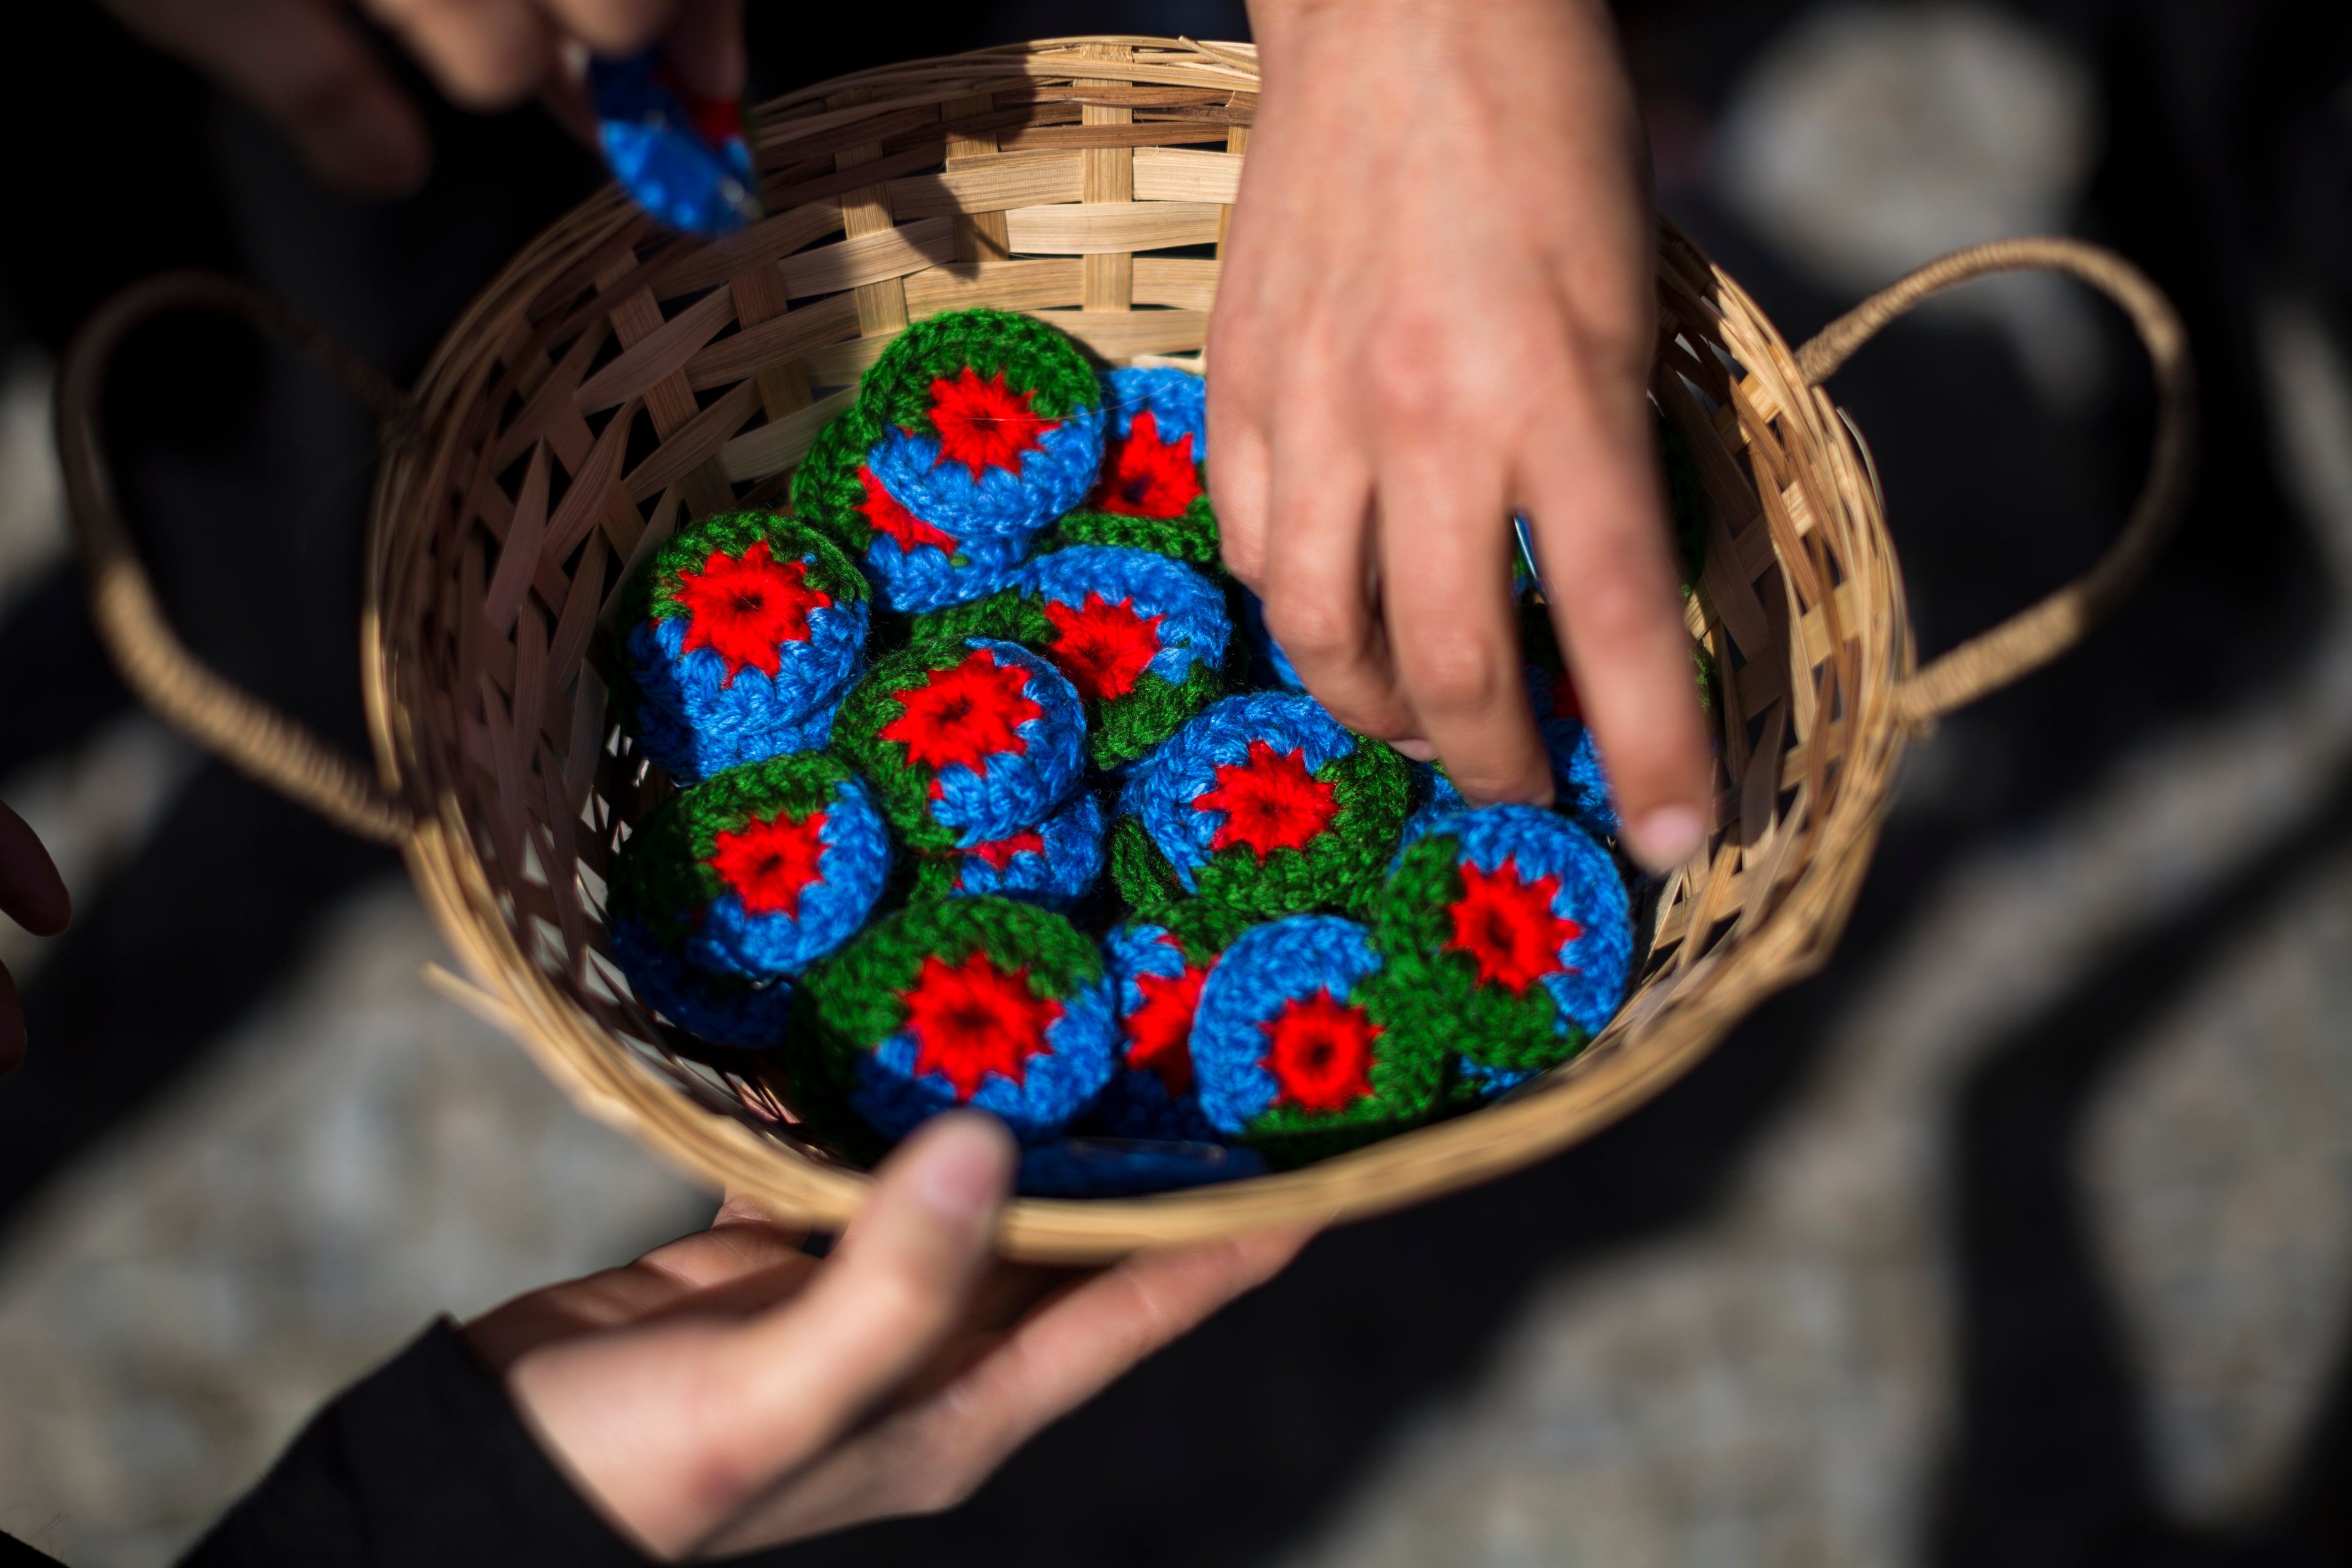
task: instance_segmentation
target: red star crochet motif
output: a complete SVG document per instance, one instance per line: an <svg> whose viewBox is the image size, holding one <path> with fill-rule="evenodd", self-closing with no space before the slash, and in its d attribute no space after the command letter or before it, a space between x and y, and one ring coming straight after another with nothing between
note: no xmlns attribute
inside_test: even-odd
<svg viewBox="0 0 2352 1568"><path fill-rule="evenodd" d="M858 474L866 494L859 507L874 531L890 538L905 555L919 545L932 545L951 555L958 548L958 540L916 516L891 495L868 467L861 466Z"/></svg>
<svg viewBox="0 0 2352 1568"><path fill-rule="evenodd" d="M926 956L914 985L898 994L907 1009L906 1030L917 1043L916 1075L940 1073L950 1080L959 1100L971 1100L992 1071L1020 1085L1029 1057L1053 1054L1045 1035L1065 1013L1060 1003L1034 994L1025 965L1008 972L998 967L985 953L973 952L960 965L950 965L935 954Z"/></svg>
<svg viewBox="0 0 2352 1568"><path fill-rule="evenodd" d="M1028 742L1017 732L1020 725L1043 715L1043 708L1025 694L1030 673L1017 665L1000 665L990 649L974 649L956 667L932 672L924 682L894 694L905 711L879 731L880 737L905 745L909 764L937 769L958 763L984 778L988 758L998 753L1025 754Z"/></svg>
<svg viewBox="0 0 2352 1568"><path fill-rule="evenodd" d="M1181 517L1202 492L1193 458L1193 435L1188 432L1172 444L1160 438L1155 413L1146 410L1136 415L1127 438L1113 441L1093 503L1102 510L1118 514L1154 519Z"/></svg>
<svg viewBox="0 0 2352 1568"><path fill-rule="evenodd" d="M984 382L971 366L964 366L956 379L936 378L930 386L930 419L941 443L934 467L951 461L963 464L976 481L985 468L995 467L1019 475L1025 452L1040 448L1040 437L1058 427L1062 421L1034 414L1030 407L1034 393L1010 390L1003 372Z"/></svg>
<svg viewBox="0 0 2352 1568"><path fill-rule="evenodd" d="M1045 847L1041 833L1034 829L1026 829L1004 837L971 846L964 851L1000 872L1005 869L1013 858L1024 853L1044 855Z"/></svg>
<svg viewBox="0 0 2352 1568"><path fill-rule="evenodd" d="M1277 1085L1276 1103L1294 1104L1311 1113L1338 1111L1372 1092L1370 1076L1375 1039L1383 1032L1360 1007L1339 1003L1326 987L1308 998L1290 998L1275 1019L1260 1025L1271 1045L1259 1065L1273 1076Z"/></svg>
<svg viewBox="0 0 2352 1568"><path fill-rule="evenodd" d="M736 561L714 551L699 572L688 570L678 573L673 596L688 616L682 653L708 647L719 655L727 668L721 684L730 686L745 667L755 668L772 679L781 669L780 644L807 639L810 612L835 603L828 595L806 584L806 564L799 560L773 561L766 541L759 541Z"/></svg>
<svg viewBox="0 0 2352 1568"><path fill-rule="evenodd" d="M820 837L829 815L822 809L798 823L782 815L769 823L754 819L738 831L720 831L714 838L714 852L708 862L725 884L738 894L748 915L760 916L779 913L797 920L802 893L820 878L820 860L825 847Z"/></svg>
<svg viewBox="0 0 2352 1568"><path fill-rule="evenodd" d="M1279 754L1264 740L1251 740L1245 763L1222 765L1216 769L1216 790L1195 798L1194 810L1224 812L1225 817L1212 837L1213 851L1237 843L1248 845L1262 866L1275 848L1302 848L1330 824L1339 812L1335 785L1313 779L1304 764L1302 747Z"/></svg>
<svg viewBox="0 0 2352 1568"><path fill-rule="evenodd" d="M1127 696L1160 647L1158 630L1165 616L1142 616L1134 609L1132 596L1113 604L1089 590L1080 608L1048 601L1043 609L1055 629L1055 640L1043 651L1089 702Z"/></svg>
<svg viewBox="0 0 2352 1568"><path fill-rule="evenodd" d="M1146 973L1136 976L1141 1003L1126 1019L1126 1060L1132 1068L1154 1072L1172 1099L1191 1089L1194 1077L1189 1042L1200 995L1208 970L1187 963L1180 976L1170 978Z"/></svg>
<svg viewBox="0 0 2352 1568"><path fill-rule="evenodd" d="M1467 953L1476 965L1480 983L1499 984L1523 996L1530 984L1551 973L1570 972L1559 957L1562 948L1584 934L1580 922L1554 915L1551 904L1561 888L1559 877L1547 877L1531 883L1524 879L1513 858L1507 858L1490 874L1465 861L1461 867L1465 895L1450 907L1454 930L1446 948Z"/></svg>

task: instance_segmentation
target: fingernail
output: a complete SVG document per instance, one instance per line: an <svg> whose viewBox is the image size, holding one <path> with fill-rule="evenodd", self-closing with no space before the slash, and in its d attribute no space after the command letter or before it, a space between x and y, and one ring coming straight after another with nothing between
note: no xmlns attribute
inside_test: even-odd
<svg viewBox="0 0 2352 1568"><path fill-rule="evenodd" d="M1705 840L1705 821L1697 811L1685 805L1656 807L1628 826L1627 845L1636 858L1653 872L1665 872L1685 864L1698 853Z"/></svg>
<svg viewBox="0 0 2352 1568"><path fill-rule="evenodd" d="M1406 739L1391 742L1392 749L1413 762L1425 763L1434 761L1438 754L1435 747L1426 741L1415 739Z"/></svg>
<svg viewBox="0 0 2352 1568"><path fill-rule="evenodd" d="M955 1123L941 1127L931 1138L915 1184L918 1197L943 1219L964 1224L993 1209L1004 1194L1011 1162L1008 1135L977 1117L958 1116Z"/></svg>

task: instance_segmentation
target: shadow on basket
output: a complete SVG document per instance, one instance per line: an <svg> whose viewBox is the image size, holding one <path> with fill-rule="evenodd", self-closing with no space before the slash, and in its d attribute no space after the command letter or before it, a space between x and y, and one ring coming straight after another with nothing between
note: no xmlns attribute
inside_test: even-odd
<svg viewBox="0 0 2352 1568"><path fill-rule="evenodd" d="M1695 668L1719 736L1716 815L1704 853L1657 882L1631 880L1612 852L1605 784L1541 613L1526 616L1529 692L1554 751L1562 808L1465 810L1440 775L1338 726L1296 684L1215 557L1199 359L1256 95L1248 47L1118 37L1010 47L859 73L764 106L756 152L770 217L714 244L662 234L609 191L543 233L467 310L408 394L270 300L230 280L174 275L127 290L83 329L60 381L60 440L99 625L134 689L202 744L358 834L396 845L467 975L427 978L514 1035L577 1103L694 1173L822 1230L849 1217L877 1151L944 1105L979 1103L1025 1137L1024 1190L1006 1215L1007 1253L1075 1262L1286 1221L1328 1222L1391 1209L1525 1165L1585 1136L1674 1081L1755 1004L1822 963L1858 892L1908 736L2061 653L2126 589L2161 541L2185 484L2194 395L2179 325L2154 286L2119 258L2072 240L2010 240L1957 254L1895 284L1793 353L1738 287L1669 226L1658 240L1661 337L1653 392L1683 541ZM108 487L95 410L112 349L142 320L187 307L229 310L291 339L369 404L385 435L370 527L362 658L376 767L340 755L199 665L163 624ZM2123 306L2155 361L2162 415L2150 479L2119 542L2091 574L1919 671L1868 448L1821 384L1881 327L1932 292L1993 271L2069 271Z"/></svg>

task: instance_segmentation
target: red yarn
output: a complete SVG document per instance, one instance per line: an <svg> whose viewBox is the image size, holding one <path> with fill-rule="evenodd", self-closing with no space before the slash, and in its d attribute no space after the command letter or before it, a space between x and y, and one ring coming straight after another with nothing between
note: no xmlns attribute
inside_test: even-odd
<svg viewBox="0 0 2352 1568"><path fill-rule="evenodd" d="M1129 1067L1156 1073L1172 1099L1191 1089L1195 1076L1188 1045L1201 993L1208 970L1187 963L1180 976L1170 978L1146 973L1135 976L1142 1002L1125 1020L1129 1043L1125 1057Z"/></svg>
<svg viewBox="0 0 2352 1568"><path fill-rule="evenodd" d="M1160 438L1154 412L1147 410L1138 413L1124 441L1114 437L1106 458L1105 472L1090 504L1107 512L1151 519L1170 519L1181 516L1202 492L1192 455L1193 437L1189 431L1172 445Z"/></svg>
<svg viewBox="0 0 2352 1568"><path fill-rule="evenodd" d="M880 737L905 744L910 764L936 769L958 763L984 778L988 758L997 753L1025 754L1029 744L1018 732L1019 725L1043 716L1043 708L1025 694L1030 673L1017 666L998 664L990 649L979 647L953 668L931 672L924 682L893 694L906 710L879 731Z"/></svg>
<svg viewBox="0 0 2352 1568"><path fill-rule="evenodd" d="M829 815L821 809L798 823L782 815L769 823L754 819L738 831L720 831L714 837L714 853L707 862L739 896L748 914L758 916L779 913L797 920L802 891L820 879L819 864L825 847L819 837Z"/></svg>
<svg viewBox="0 0 2352 1568"><path fill-rule="evenodd" d="M861 465L858 475L866 494L858 510L866 516L874 531L888 536L898 544L903 555L919 545L933 545L952 556L960 542L915 515L894 498L867 467Z"/></svg>
<svg viewBox="0 0 2352 1568"><path fill-rule="evenodd" d="M1158 633L1165 614L1143 617L1134 608L1132 596L1111 605L1098 592L1089 591L1081 608L1049 600L1043 610L1055 630L1055 641L1042 651L1087 700L1113 700L1127 695L1161 647Z"/></svg>
<svg viewBox="0 0 2352 1568"><path fill-rule="evenodd" d="M1224 812L1225 819L1212 837L1213 851L1237 843L1248 845L1262 866L1275 848L1302 848L1329 825L1339 811L1334 784L1314 779L1304 765L1302 747L1277 754L1266 741L1253 739L1245 763L1220 765L1216 771L1217 789L1194 799L1194 810Z"/></svg>
<svg viewBox="0 0 2352 1568"><path fill-rule="evenodd" d="M709 647L728 667L721 684L729 686L745 667L757 668L772 679L781 668L779 643L805 640L810 635L809 614L835 603L829 595L806 584L806 563L797 560L774 562L765 541L755 542L738 561L713 551L699 573L688 569L678 573L674 595L689 617L681 652Z"/></svg>
<svg viewBox="0 0 2352 1568"><path fill-rule="evenodd" d="M1552 687L1552 718L1581 721L1584 716L1580 695L1571 675L1564 669L1555 677Z"/></svg>
<svg viewBox="0 0 2352 1568"><path fill-rule="evenodd" d="M1371 1022L1363 1008L1339 1002L1326 987L1308 998L1289 998L1276 1017L1260 1026L1271 1043L1267 1055L1258 1063L1276 1080L1278 1103L1292 1103L1311 1113L1339 1111L1373 1091L1370 1078L1374 1043L1383 1029Z"/></svg>
<svg viewBox="0 0 2352 1568"><path fill-rule="evenodd" d="M1025 829L1007 837L971 846L963 852L973 856L998 871L1005 869L1015 857L1024 853L1044 855L1046 847L1041 834L1036 829Z"/></svg>
<svg viewBox="0 0 2352 1568"><path fill-rule="evenodd" d="M1003 371L985 382L967 364L955 380L935 379L930 386L930 420L940 437L940 451L933 467L951 461L963 464L976 481L985 468L995 467L1019 475L1024 452L1040 448L1040 436L1058 427L1062 421L1037 415L1030 410L1034 393L1009 389Z"/></svg>
<svg viewBox="0 0 2352 1568"><path fill-rule="evenodd" d="M1467 953L1476 965L1480 983L1506 984L1516 994L1524 994L1530 984L1551 973L1572 972L1559 959L1562 947L1584 934L1580 922L1554 915L1551 905L1560 889L1560 879L1552 875L1530 883L1524 879L1513 858L1508 858L1491 874L1466 861L1461 867L1465 895L1451 906L1454 930L1446 948Z"/></svg>
<svg viewBox="0 0 2352 1568"><path fill-rule="evenodd" d="M959 1100L971 1100L991 1071L1021 1084L1029 1057L1053 1054L1045 1034L1065 1013L1060 1003L1034 994L1025 964L1008 973L996 965L984 952L974 952L961 965L950 965L936 954L926 955L914 985L898 994L908 1009L905 1028L917 1044L916 1075L940 1072L950 1079Z"/></svg>

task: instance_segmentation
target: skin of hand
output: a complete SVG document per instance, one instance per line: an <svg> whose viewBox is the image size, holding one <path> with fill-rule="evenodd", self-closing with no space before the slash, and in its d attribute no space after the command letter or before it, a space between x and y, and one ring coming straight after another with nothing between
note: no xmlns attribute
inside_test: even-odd
<svg viewBox="0 0 2352 1568"><path fill-rule="evenodd" d="M1193 1248L1139 1255L1098 1272L996 1264L990 1251L1015 1156L1001 1123L960 1111L928 1122L885 1163L865 1207L824 1261L801 1251L802 1234L774 1224L750 1200L731 1196L710 1228L620 1268L520 1297L467 1326L472 1347L496 1372L548 1452L606 1519L662 1560L739 1553L887 1516L947 1509L961 1500L1034 1433L1287 1263L1312 1233L1290 1228Z"/></svg>
<svg viewBox="0 0 2352 1568"><path fill-rule="evenodd" d="M218 79L279 128L322 182L369 198L396 196L416 189L430 170L431 146L423 116L392 79L345 0L100 0L132 33ZM585 49L609 57L628 56L659 37L684 82L707 97L733 98L743 91L742 0L365 0L364 10L402 41L454 102L476 110L504 110L540 93L558 118L578 132L591 125L582 82Z"/></svg>
<svg viewBox="0 0 2352 1568"><path fill-rule="evenodd" d="M1560 639L1615 790L1629 849L1654 869L1681 864L1701 846L1712 777L1670 545L1646 395L1655 327L1644 141L1605 5L1591 0L1250 0L1265 84L1209 331L1211 477L1228 567L1264 598L1267 624L1308 687L1342 722L1421 758L1442 757L1454 782L1473 800L1549 802L1551 774L1527 708L1510 600L1511 514L1527 514Z"/></svg>
<svg viewBox="0 0 2352 1568"><path fill-rule="evenodd" d="M28 826L5 804L0 804L0 911L33 935L47 937L60 934L70 921L71 909L69 894L49 855ZM13 977L0 966L0 1075L22 1064L27 1045L26 1026Z"/></svg>

